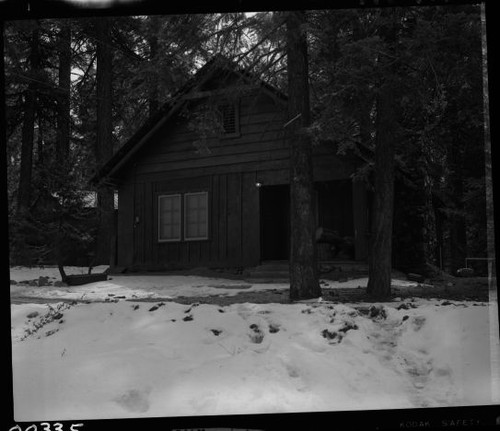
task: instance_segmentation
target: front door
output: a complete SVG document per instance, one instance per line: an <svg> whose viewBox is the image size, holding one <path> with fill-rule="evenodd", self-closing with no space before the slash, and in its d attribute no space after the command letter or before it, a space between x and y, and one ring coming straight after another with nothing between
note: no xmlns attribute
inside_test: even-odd
<svg viewBox="0 0 500 431"><path fill-rule="evenodd" d="M262 186L260 190L261 226L261 260L288 260L289 256L290 240L290 208L289 185L273 185L271 186Z"/></svg>

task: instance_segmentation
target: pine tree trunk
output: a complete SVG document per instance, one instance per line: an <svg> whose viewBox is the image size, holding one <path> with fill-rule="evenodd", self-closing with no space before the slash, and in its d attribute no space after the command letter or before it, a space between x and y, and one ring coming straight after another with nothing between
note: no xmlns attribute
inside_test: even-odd
<svg viewBox="0 0 500 431"><path fill-rule="evenodd" d="M313 178L312 147L311 140L305 129L310 125L307 42L302 27L305 22L305 12L288 12L286 22L287 28L288 86L288 109L289 121L286 128L290 146L290 218L291 230L290 271L290 300L310 299L322 296L319 284L316 261L315 222L313 210Z"/></svg>
<svg viewBox="0 0 500 431"><path fill-rule="evenodd" d="M19 182L17 204L17 213L24 216L29 210L31 199L33 156L34 136L35 112L37 85L35 81L31 80L25 93L24 104L24 113L22 130L20 175ZM30 67L32 73L36 73L39 68L40 59L39 48L39 30L37 25L32 31L30 45Z"/></svg>
<svg viewBox="0 0 500 431"><path fill-rule="evenodd" d="M456 148L456 144L461 141L456 141L455 144L451 143L449 152L450 156L449 160L450 174L450 189L452 194L453 206L454 211L451 217L450 224L450 248L451 270L452 274L456 276L456 271L460 268L464 267L466 255L466 225L463 198L464 193L463 186L462 163L460 155L460 149Z"/></svg>
<svg viewBox="0 0 500 431"><path fill-rule="evenodd" d="M398 127L396 107L395 80L394 59L383 57L380 61L385 73L384 81L379 91L377 103L376 139L374 177L374 189L369 264L369 279L366 292L375 299L389 298L391 291L392 253L392 242L394 210L394 179L396 131ZM389 51L394 50L396 42L396 12L391 8L388 18L389 22L386 31L385 37Z"/></svg>
<svg viewBox="0 0 500 431"><path fill-rule="evenodd" d="M70 23L62 21L61 27L58 39L59 45L59 66L58 71L59 77L58 117L57 126L57 158L58 166L62 167L68 164L67 160L69 152L70 138L70 96L71 74L71 30Z"/></svg>
<svg viewBox="0 0 500 431"><path fill-rule="evenodd" d="M380 95L377 106L377 123L376 127L377 133L375 155L374 184L374 192L372 214L371 239L369 261L369 280L367 288L367 293L377 299L389 297L391 292L392 248L393 215L394 207L394 147L395 143L394 134L394 99L390 83L381 89Z"/></svg>
<svg viewBox="0 0 500 431"><path fill-rule="evenodd" d="M482 37L483 63L482 61L483 81L483 104L484 108L485 160L485 177L486 199L486 214L487 252L487 256L490 260L488 262L488 275L490 282L490 289L496 289L496 265L495 236L494 207L493 179L491 146L490 123L490 116L488 71L487 56L487 42L486 13L485 4L482 2L481 9ZM490 11L489 16L489 22L492 23L492 15ZM496 178L499 178L498 173Z"/></svg>
<svg viewBox="0 0 500 431"><path fill-rule="evenodd" d="M431 201L432 209L434 220L434 229L435 227L434 235L436 239L434 253L435 264L442 270L444 269L444 241L443 220L443 216L441 213L441 205L437 198L433 196Z"/></svg>
<svg viewBox="0 0 500 431"><path fill-rule="evenodd" d="M149 117L153 116L159 109L159 99L158 76L156 73L152 72L150 75L150 81L149 86L148 93ZM148 43L150 49L150 53L149 58L152 63L154 62L158 53L159 44L158 39L158 34L159 24L158 17L152 16L147 19L151 20L151 29L152 33L147 37Z"/></svg>
<svg viewBox="0 0 500 431"><path fill-rule="evenodd" d="M99 170L113 154L112 142L112 52L109 45L110 35L110 19L106 17L96 18L97 60L97 131L96 164ZM114 190L103 185L98 191L98 200L99 222L97 242L95 257L95 264L111 264L111 243L114 232Z"/></svg>
<svg viewBox="0 0 500 431"><path fill-rule="evenodd" d="M452 138L447 142L447 166L449 174L447 180L447 188L451 202L451 210L449 220L449 238L450 268L452 274L456 276L456 271L460 268L464 267L466 255L466 226L464 206L464 186L463 169L464 161L463 150L465 143L459 134L455 133Z"/></svg>
<svg viewBox="0 0 500 431"><path fill-rule="evenodd" d="M59 88L57 100L57 125L56 158L58 169L58 175L57 180L60 188L64 188L64 184L68 179L68 175L70 168L69 154L70 142L70 96L71 74L71 30L69 22L62 21L58 37L58 52L59 56L58 75L58 80ZM63 229L64 222L62 213L60 216L57 238L55 242L55 252L56 260L62 281L66 283L66 274L64 270L64 264L66 257L64 251L65 237Z"/></svg>

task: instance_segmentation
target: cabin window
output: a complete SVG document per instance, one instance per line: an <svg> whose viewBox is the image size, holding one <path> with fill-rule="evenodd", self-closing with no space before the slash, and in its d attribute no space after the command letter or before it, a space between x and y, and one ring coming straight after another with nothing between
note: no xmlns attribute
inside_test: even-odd
<svg viewBox="0 0 500 431"><path fill-rule="evenodd" d="M181 241L181 197L180 193L175 195L165 195L159 196L158 205L158 241Z"/></svg>
<svg viewBox="0 0 500 431"><path fill-rule="evenodd" d="M197 193L186 193L184 196L184 240L199 240L208 239L208 192L199 192Z"/></svg>
<svg viewBox="0 0 500 431"><path fill-rule="evenodd" d="M220 114L222 131L223 131L223 136L230 137L238 136L240 131L239 128L239 111L237 103L226 103L218 105L218 109Z"/></svg>

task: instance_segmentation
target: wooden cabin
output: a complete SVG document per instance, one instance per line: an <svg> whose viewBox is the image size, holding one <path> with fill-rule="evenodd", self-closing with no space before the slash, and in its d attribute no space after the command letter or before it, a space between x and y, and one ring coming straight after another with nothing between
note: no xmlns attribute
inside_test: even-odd
<svg viewBox="0 0 500 431"><path fill-rule="evenodd" d="M94 178L94 182L112 184L118 192L118 205L116 266L133 269L161 269L199 267L252 267L268 260L287 260L289 255L289 147L286 139L284 126L288 121L286 96L225 59L218 57L209 62L122 146ZM355 160L338 156L332 143L314 146L315 210L320 241L324 232L350 239L354 249L352 259L362 261L366 259L368 246L368 216L367 193L363 185L350 179L357 165ZM329 241L319 249L319 260L331 260L340 256Z"/></svg>

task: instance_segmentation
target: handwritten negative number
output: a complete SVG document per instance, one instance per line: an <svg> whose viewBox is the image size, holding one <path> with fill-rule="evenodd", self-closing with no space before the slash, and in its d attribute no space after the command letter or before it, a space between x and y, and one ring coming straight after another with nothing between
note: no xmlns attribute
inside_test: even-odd
<svg viewBox="0 0 500 431"><path fill-rule="evenodd" d="M41 431L64 431L63 424L59 423L55 423L51 424L47 422L40 423ZM79 423L77 424L71 424L69 430L70 431L79 431L77 430L85 424ZM33 424L27 427L24 431L38 431L37 425ZM19 425L15 425L15 426L10 428L9 431L23 431Z"/></svg>

